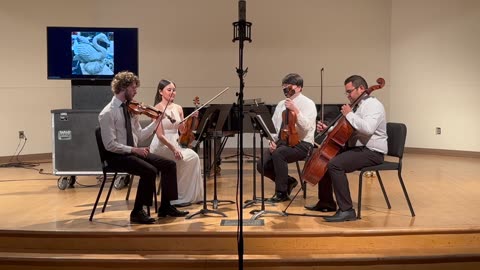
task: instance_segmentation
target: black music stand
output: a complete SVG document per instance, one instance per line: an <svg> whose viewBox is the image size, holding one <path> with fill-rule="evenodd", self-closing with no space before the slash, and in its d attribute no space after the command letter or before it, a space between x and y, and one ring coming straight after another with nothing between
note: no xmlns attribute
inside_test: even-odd
<svg viewBox="0 0 480 270"><path fill-rule="evenodd" d="M253 133L253 138L255 138L256 134L256 130L252 125L252 124L251 120L244 117L242 121L243 121L243 133ZM251 111L253 106L258 106L260 102L261 104L261 99L254 99L250 100L245 100L243 108L243 114L247 113L247 114ZM240 151L242 151L244 156L254 159L254 164L256 159L255 152L253 155L249 154L247 154L242 150L244 149L239 149L236 154L228 156L226 156L222 159L227 160L233 158L238 158L240 155ZM239 109L238 105L235 105L235 111L239 110ZM240 121L240 119L237 120ZM254 147L255 149L255 144Z"/></svg>
<svg viewBox="0 0 480 270"><path fill-rule="evenodd" d="M203 196L203 208L196 212L186 216L186 219L190 219L197 215L202 214L200 215L216 214L221 216L226 217L226 214L218 211L207 209L207 180L206 171L207 163L205 159L207 152L207 147L205 147L205 142L207 139L207 127L210 122L210 118L215 111L216 110L207 110L203 117L202 117L201 121L199 125L198 131L200 131L197 141L195 142L195 146L198 146L199 142L203 139L204 144L203 147L203 160L204 158L203 167L203 189L204 187ZM216 182L215 187L216 189Z"/></svg>
<svg viewBox="0 0 480 270"><path fill-rule="evenodd" d="M213 140L213 164L211 167L216 165L219 161L221 153L226 143L227 137L224 137L220 147L217 148L217 139L223 137L222 129L228 117L233 105L231 104L214 104L209 107L205 113L204 119L206 116L209 123L210 122L211 128L209 125L205 125L206 129L204 133L204 165L207 161L206 156L206 152L205 141ZM228 203L233 204L236 202L229 200L218 200L217 193L217 172L214 166L213 168L214 172L214 199L205 201L213 203L213 209L218 209L219 203ZM206 171L204 171L204 175L206 175ZM201 122L202 124L203 117ZM206 169L206 166L203 167Z"/></svg>
<svg viewBox="0 0 480 270"><path fill-rule="evenodd" d="M260 115L264 122L266 126L269 133L276 133L274 125L271 119L271 115L269 110L266 105L255 102L255 104L249 105L245 105L249 107L248 113L253 129L253 183L252 200L245 200L243 208L251 207L253 204L265 201L263 194L261 198L256 197L256 173L257 169L256 168L257 164L256 157L257 157L256 152L256 132L259 128L256 120L255 119L255 115ZM271 202L267 201L268 204L274 204Z"/></svg>
<svg viewBox="0 0 480 270"><path fill-rule="evenodd" d="M286 216L286 213L277 211L265 210L264 190L264 186L263 157L263 138L266 138L271 141L274 141L268 128L262 116L257 114L253 118L255 122L259 132L261 138L260 141L260 149L261 153L260 157L260 161L262 165L261 180L261 194L262 198L261 202L262 202L260 210L252 210L250 213L254 215L250 219L254 220L261 216L265 214L277 214L281 216Z"/></svg>

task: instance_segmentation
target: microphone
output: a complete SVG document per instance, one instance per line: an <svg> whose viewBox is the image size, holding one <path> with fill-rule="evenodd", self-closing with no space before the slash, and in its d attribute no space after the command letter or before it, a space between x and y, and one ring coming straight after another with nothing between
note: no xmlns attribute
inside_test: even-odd
<svg viewBox="0 0 480 270"><path fill-rule="evenodd" d="M246 1L244 0L239 0L238 5L238 15L239 21L241 21L245 22L246 20Z"/></svg>

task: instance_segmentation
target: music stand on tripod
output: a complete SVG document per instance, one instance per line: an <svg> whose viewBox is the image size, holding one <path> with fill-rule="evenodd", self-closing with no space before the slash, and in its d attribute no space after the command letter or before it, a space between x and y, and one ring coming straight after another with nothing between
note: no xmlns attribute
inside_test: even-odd
<svg viewBox="0 0 480 270"><path fill-rule="evenodd" d="M265 202L264 197L265 193L264 180L263 161L264 163L263 155L264 157L263 150L264 152L263 145L263 138L266 138L271 141L275 141L271 135L271 134L261 115L257 114L253 117L259 132L260 136L260 149L261 153L260 157L260 161L262 165L261 180L261 194L262 198L261 202L262 202L260 210L252 210L250 213L254 215L250 219L254 220L261 216L265 214L277 214L281 216L286 216L286 214L282 212L278 211L266 210L265 207Z"/></svg>
<svg viewBox="0 0 480 270"><path fill-rule="evenodd" d="M194 142L196 147L203 138L204 145L203 143L203 189L204 187L203 196L203 203L202 201L203 206L200 210L196 212L186 216L186 219L190 219L197 215L202 214L200 215L216 214L221 216L226 217L226 214L218 211L207 209L207 178L206 174L207 164L206 159L207 151L207 147L205 147L205 143L207 136L207 127L210 122L210 118L215 111L215 110L209 108L209 110L207 110L202 118L198 129L199 133L198 139Z"/></svg>
<svg viewBox="0 0 480 270"><path fill-rule="evenodd" d="M263 120L266 125L268 129L269 133L276 133L274 125L271 119L271 115L269 110L266 105L255 102L255 104L249 105L248 115L250 119L253 132L253 179L252 196L252 200L245 200L243 208L249 207L256 203L259 203L266 200L264 197L258 198L256 195L256 173L257 169L256 152L256 132L259 128L255 120L255 115L261 115ZM273 202L266 201L266 203L273 205Z"/></svg>

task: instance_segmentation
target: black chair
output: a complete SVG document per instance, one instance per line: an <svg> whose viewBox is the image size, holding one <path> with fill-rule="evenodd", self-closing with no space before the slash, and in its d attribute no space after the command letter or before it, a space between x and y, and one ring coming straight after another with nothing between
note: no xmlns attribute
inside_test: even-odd
<svg viewBox="0 0 480 270"><path fill-rule="evenodd" d="M107 204L116 178L119 173L123 173L128 174L122 171L116 170L110 167L106 161L107 151L104 146L101 135L101 131L100 127L96 127L95 132L96 140L102 164L103 177L101 185L89 219L91 222L92 220L104 187L107 180L107 174L114 174L109 190L102 209L102 213L104 212ZM155 209L157 209L157 199L155 191L155 186L153 194L155 203ZM133 180L133 175L130 180L128 193L130 192L131 184ZM126 199L128 200L128 194ZM148 209L149 213L151 211Z"/></svg>
<svg viewBox="0 0 480 270"><path fill-rule="evenodd" d="M388 151L387 155L389 156L398 158L398 162L385 161L381 164L374 166L366 167L360 170L359 183L357 218L361 219L361 208L362 186L363 174L368 171L375 171L378 180L384 196L388 208L391 209L391 206L382 181L379 171L394 170L398 171L398 178L402 188L412 216L413 218L415 215L414 211L405 186L402 176L402 162L406 138L407 132L407 128L405 124L401 123L387 123L388 147Z"/></svg>

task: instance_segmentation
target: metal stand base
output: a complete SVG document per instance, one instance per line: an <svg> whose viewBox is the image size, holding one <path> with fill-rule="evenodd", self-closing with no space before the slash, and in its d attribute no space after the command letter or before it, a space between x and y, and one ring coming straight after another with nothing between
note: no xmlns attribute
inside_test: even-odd
<svg viewBox="0 0 480 270"><path fill-rule="evenodd" d="M266 214L274 214L282 216L287 216L287 214L283 212L278 211L264 210L253 210L249 213L254 214L251 218L253 220L257 219L257 218Z"/></svg>
<svg viewBox="0 0 480 270"><path fill-rule="evenodd" d="M244 209L249 207L257 203L262 203L262 202L266 204L273 205L275 204L265 199L257 197L257 198L249 200L246 200L243 207Z"/></svg>
<svg viewBox="0 0 480 270"><path fill-rule="evenodd" d="M206 203L212 203L213 207L213 209L218 209L218 207L220 203L226 203L233 204L236 202L229 200L220 200L215 199L211 200L207 200ZM204 202L202 201L200 202L198 202L198 204L202 204Z"/></svg>
<svg viewBox="0 0 480 270"><path fill-rule="evenodd" d="M226 214L216 211L208 209L202 209L197 212L186 216L185 218L188 219L190 219L197 215L202 214L200 215L216 214L221 216L226 217Z"/></svg>

